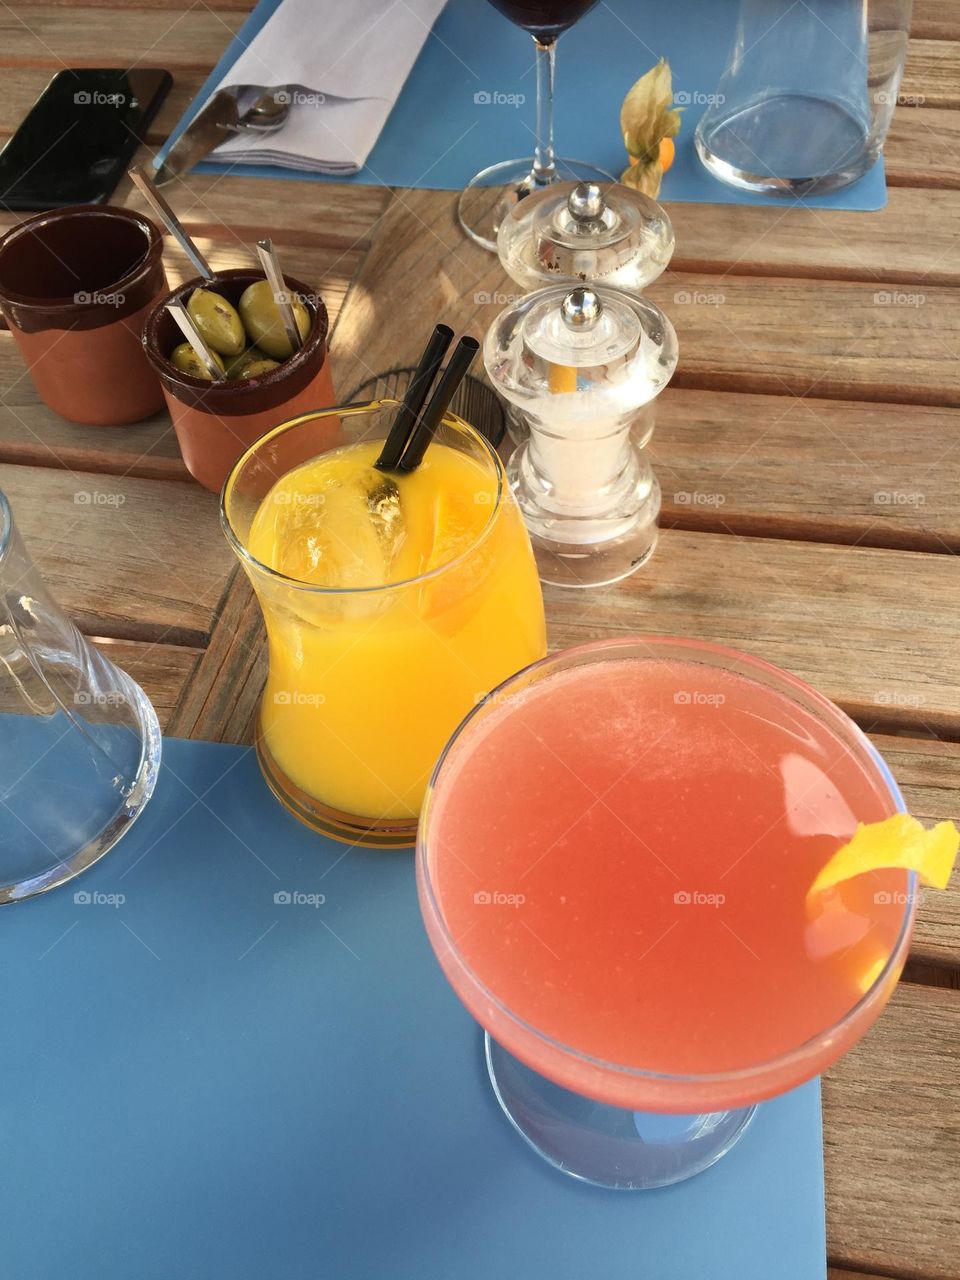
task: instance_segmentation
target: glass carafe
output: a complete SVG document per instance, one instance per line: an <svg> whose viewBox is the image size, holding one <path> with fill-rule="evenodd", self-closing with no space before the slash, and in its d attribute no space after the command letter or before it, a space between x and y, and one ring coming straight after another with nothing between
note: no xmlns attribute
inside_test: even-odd
<svg viewBox="0 0 960 1280"><path fill-rule="evenodd" d="M913 0L741 0L736 34L723 77L695 132L696 147L708 171L734 187L771 194L796 195L826 193L849 185L869 170L880 154L894 113L907 50Z"/></svg>
<svg viewBox="0 0 960 1280"><path fill-rule="evenodd" d="M160 730L152 705L137 684L90 645L52 599L17 532L7 499L0 491L0 904L26 898L68 881L105 854L141 812L155 787L161 750Z"/></svg>

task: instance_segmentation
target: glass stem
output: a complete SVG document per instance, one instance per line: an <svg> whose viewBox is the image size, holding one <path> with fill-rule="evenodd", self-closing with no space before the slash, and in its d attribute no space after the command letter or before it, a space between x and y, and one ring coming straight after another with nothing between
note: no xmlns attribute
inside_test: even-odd
<svg viewBox="0 0 960 1280"><path fill-rule="evenodd" d="M537 74L536 142L533 165L533 175L536 186L546 185L556 180L555 155L553 141L553 119L556 41L541 42L535 38Z"/></svg>

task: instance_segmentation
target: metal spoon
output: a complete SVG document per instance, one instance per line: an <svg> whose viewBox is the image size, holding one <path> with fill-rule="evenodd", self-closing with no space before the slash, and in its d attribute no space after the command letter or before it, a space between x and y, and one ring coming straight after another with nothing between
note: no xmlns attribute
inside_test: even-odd
<svg viewBox="0 0 960 1280"><path fill-rule="evenodd" d="M208 351L186 308L180 302L168 302L166 307L196 355L201 362L207 369L214 381L224 381L225 375Z"/></svg>
<svg viewBox="0 0 960 1280"><path fill-rule="evenodd" d="M204 158L230 135L247 132L267 134L277 131L286 123L290 108L290 91L285 87L238 86L218 91L172 147L164 162L154 173L154 182L160 186L185 173ZM237 102L251 92L257 92L258 96L241 116Z"/></svg>
<svg viewBox="0 0 960 1280"><path fill-rule="evenodd" d="M293 305L288 294L279 263L270 238L258 240L256 247L259 258L280 314L288 340L294 353L300 349L302 342Z"/></svg>
<svg viewBox="0 0 960 1280"><path fill-rule="evenodd" d="M277 130L285 123L289 112L289 93L283 90L269 89L262 93L239 119L234 127L236 131L253 130L263 133L269 133Z"/></svg>
<svg viewBox="0 0 960 1280"><path fill-rule="evenodd" d="M130 177L144 198L172 236L179 244L201 277L211 282L214 278L213 271L182 225L167 201L156 189L149 177L137 166L128 171Z"/></svg>

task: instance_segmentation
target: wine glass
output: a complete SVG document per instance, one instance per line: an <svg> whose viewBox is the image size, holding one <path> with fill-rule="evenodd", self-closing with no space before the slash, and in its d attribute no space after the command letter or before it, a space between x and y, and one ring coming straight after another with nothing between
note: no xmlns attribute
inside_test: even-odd
<svg viewBox="0 0 960 1280"><path fill-rule="evenodd" d="M495 251L497 230L504 216L523 198L558 181L613 182L615 177L597 166L581 161L557 158L554 150L553 133L554 85L557 38L597 4L597 0L489 0L501 13L532 35L536 48L537 87L536 142L533 158L504 161L484 169L474 177L460 195L457 214L461 225L469 237L488 250Z"/></svg>

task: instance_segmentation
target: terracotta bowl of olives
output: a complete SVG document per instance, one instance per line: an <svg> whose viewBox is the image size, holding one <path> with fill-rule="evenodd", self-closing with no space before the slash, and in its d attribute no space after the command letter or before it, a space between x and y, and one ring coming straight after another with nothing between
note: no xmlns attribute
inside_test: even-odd
<svg viewBox="0 0 960 1280"><path fill-rule="evenodd" d="M328 316L320 295L288 275L285 279L303 344L294 352L270 287L260 271L251 268L222 271L211 282L195 277L160 299L144 323L143 340L145 352L159 377L185 464L194 478L211 491L219 491L234 462L261 435L287 418L336 404L327 355ZM223 370L224 377L216 381L189 345L166 307L171 301L185 305L215 364Z"/></svg>

